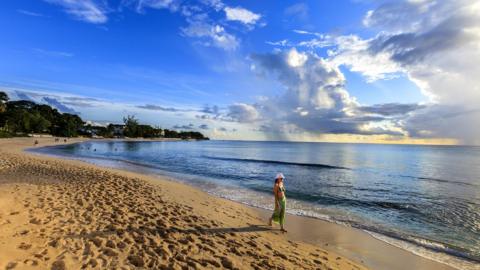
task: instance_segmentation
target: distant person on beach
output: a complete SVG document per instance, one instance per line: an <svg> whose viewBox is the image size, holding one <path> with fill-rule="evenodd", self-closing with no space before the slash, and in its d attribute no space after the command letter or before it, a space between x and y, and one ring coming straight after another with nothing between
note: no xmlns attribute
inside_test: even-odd
<svg viewBox="0 0 480 270"><path fill-rule="evenodd" d="M273 213L269 221L269 225L272 226L272 222L279 223L281 227L281 231L285 233L287 232L284 227L285 221L286 200L284 183L283 182L285 178L283 174L282 173L278 173L275 179L275 182L273 190L274 195L275 199L275 208Z"/></svg>

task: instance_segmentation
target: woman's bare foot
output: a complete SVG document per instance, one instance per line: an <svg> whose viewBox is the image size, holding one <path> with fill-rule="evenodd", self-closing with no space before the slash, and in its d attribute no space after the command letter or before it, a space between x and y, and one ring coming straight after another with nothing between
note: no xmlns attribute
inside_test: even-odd
<svg viewBox="0 0 480 270"><path fill-rule="evenodd" d="M273 226L272 221L272 219L270 217L268 224L270 225L268 226Z"/></svg>
<svg viewBox="0 0 480 270"><path fill-rule="evenodd" d="M287 230L283 228L281 228L280 231L284 233L287 233Z"/></svg>

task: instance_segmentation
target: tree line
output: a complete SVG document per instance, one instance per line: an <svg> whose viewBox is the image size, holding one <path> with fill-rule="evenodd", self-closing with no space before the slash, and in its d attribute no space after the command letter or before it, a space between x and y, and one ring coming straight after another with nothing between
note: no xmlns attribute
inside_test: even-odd
<svg viewBox="0 0 480 270"><path fill-rule="evenodd" d="M125 116L123 125L117 125L111 124L105 127L101 126L93 126L84 122L78 115L67 113L62 113L48 105L35 103L31 101L25 100L10 101L8 95L4 92L0 92L0 137L4 137L19 136L34 133L48 134L61 137L94 136L109 138L119 137L168 138L195 139L201 140L208 139L202 133L193 131L184 131L178 132L174 130L163 129L146 125L140 124L138 119L133 116Z"/></svg>

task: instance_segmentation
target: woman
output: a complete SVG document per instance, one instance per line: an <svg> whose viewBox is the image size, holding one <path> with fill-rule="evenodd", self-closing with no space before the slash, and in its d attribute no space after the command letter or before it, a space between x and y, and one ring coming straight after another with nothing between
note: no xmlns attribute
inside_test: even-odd
<svg viewBox="0 0 480 270"><path fill-rule="evenodd" d="M284 179L284 175L282 173L278 173L275 179L275 182L273 190L274 195L275 199L275 207L274 212L271 217L269 221L270 226L272 226L272 221L276 223L279 223L281 227L281 231L285 233L287 232L284 227L285 219L286 200L285 193L285 188L283 183Z"/></svg>

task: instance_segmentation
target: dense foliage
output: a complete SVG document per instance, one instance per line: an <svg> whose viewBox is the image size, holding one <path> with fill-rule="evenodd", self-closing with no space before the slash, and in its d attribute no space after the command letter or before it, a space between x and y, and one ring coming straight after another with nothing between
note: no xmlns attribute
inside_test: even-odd
<svg viewBox="0 0 480 270"><path fill-rule="evenodd" d="M14 101L10 101L8 96L5 92L0 92L0 137L7 137L13 135L20 135L34 133L50 134L54 136L69 137L74 137L79 135L104 137L108 138L119 137L130 137L157 138L162 137L171 138L194 139L209 139L199 132L179 132L171 130L139 124L139 121L133 116L128 116L124 118L124 125L115 125L111 124L106 127L100 126L93 126L84 122L78 115L66 113L61 113L56 109L44 104L37 104L31 101L24 100Z"/></svg>
<svg viewBox="0 0 480 270"><path fill-rule="evenodd" d="M51 134L55 136L71 137L78 136L78 132L84 123L80 117L76 115L65 113L61 113L57 110L47 105L37 104L33 102L24 100L18 101L8 101L2 102L3 109L0 113L0 127L2 127L3 131L13 134L42 133Z"/></svg>

